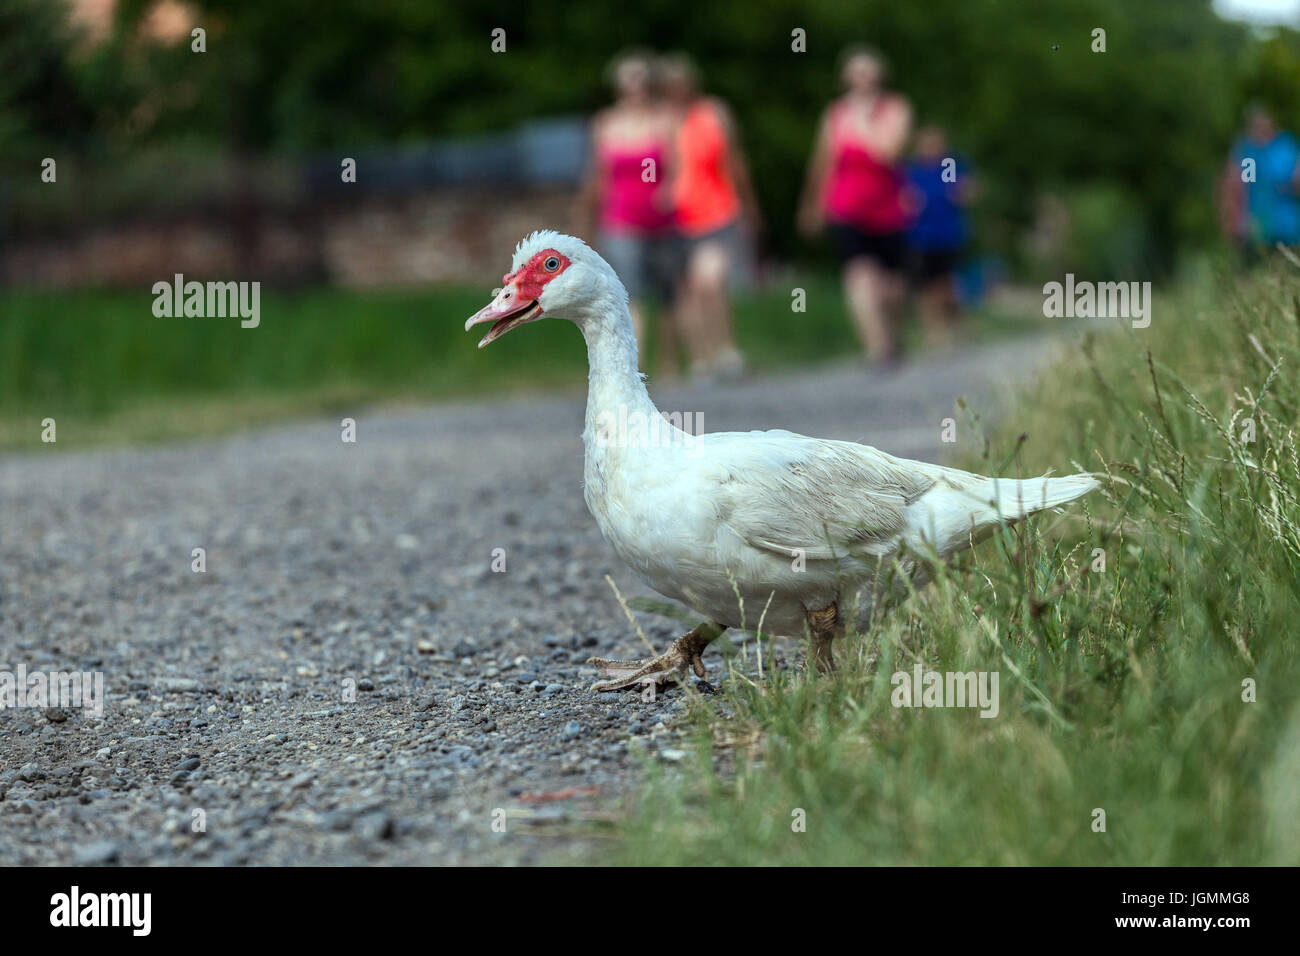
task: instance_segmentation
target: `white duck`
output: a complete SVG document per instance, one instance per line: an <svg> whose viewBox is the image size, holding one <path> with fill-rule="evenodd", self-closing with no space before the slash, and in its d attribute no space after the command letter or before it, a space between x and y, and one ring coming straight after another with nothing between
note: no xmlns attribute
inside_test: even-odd
<svg viewBox="0 0 1300 956"><path fill-rule="evenodd" d="M539 230L518 243L511 269L494 301L466 321L466 328L491 321L480 348L522 325L546 316L561 316L576 323L586 339L590 366L585 428L585 500L607 542L650 587L700 613L706 620L655 659L628 661L593 660L605 677L592 690L611 690L684 678L688 667L703 678L702 650L729 627L755 629L761 616L765 634L810 636L809 663L825 671L834 665L830 641L852 620L864 625L875 603L900 591L896 568L920 584L926 577L925 555L945 557L974 543L1000 524L1070 501L1098 486L1090 475L1003 481L927 463L896 458L869 446L778 431L688 435L663 417L650 399L637 364L637 348L625 290L612 268L579 238Z"/></svg>

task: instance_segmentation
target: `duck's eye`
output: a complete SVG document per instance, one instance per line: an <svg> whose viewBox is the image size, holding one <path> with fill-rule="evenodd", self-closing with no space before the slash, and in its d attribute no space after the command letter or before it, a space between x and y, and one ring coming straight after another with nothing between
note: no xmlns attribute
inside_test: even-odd
<svg viewBox="0 0 1300 956"><path fill-rule="evenodd" d="M551 256L546 259L544 263L544 268L549 272L554 272L558 270L560 264L558 258L554 256Z"/></svg>

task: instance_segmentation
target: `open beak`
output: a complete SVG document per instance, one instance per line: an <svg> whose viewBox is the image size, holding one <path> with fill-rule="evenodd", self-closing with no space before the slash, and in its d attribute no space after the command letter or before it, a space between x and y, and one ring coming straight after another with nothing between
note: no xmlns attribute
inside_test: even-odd
<svg viewBox="0 0 1300 956"><path fill-rule="evenodd" d="M542 317L543 313L540 303L536 300L522 299L514 283L508 283L497 295L491 303L469 318L464 326L467 332L472 326L487 322L493 322L492 326L477 345L481 348L517 327Z"/></svg>

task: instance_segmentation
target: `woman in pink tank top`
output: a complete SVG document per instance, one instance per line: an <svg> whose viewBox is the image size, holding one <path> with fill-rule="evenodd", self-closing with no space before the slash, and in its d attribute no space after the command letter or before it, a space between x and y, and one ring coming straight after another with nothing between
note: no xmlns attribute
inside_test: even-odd
<svg viewBox="0 0 1300 956"><path fill-rule="evenodd" d="M892 366L898 359L895 313L902 300L906 228L909 222L901 160L910 133L911 109L905 98L882 88L883 62L873 51L857 47L844 54L842 75L847 91L824 113L810 165L797 219L800 231L811 237L824 230L842 261L846 300L866 353L877 366Z"/></svg>
<svg viewBox="0 0 1300 956"><path fill-rule="evenodd" d="M617 57L610 67L616 102L596 115L591 123L591 146L585 178L579 194L574 218L576 234L593 237L593 246L610 263L628 290L637 338L645 355L642 313L645 298L654 298L659 305L659 344L662 356L674 356L670 362L661 362L661 373L670 374L675 368L677 336L670 309L676 281L676 250L673 211L666 166L671 161L674 116L658 92L652 56L634 51Z"/></svg>
<svg viewBox="0 0 1300 956"><path fill-rule="evenodd" d="M852 102L842 98L832 106L828 121L832 162L825 188L824 207L827 219L855 226L871 235L887 235L904 229L908 222L903 203L904 176L898 166L881 158L875 151L875 144L864 140L856 127ZM878 97L869 106L867 121L873 125L890 106L889 100Z"/></svg>
<svg viewBox="0 0 1300 956"><path fill-rule="evenodd" d="M648 169L661 170L664 165L666 144L653 135L640 142L596 142L597 158L604 183L600 204L600 229L605 232L626 233L650 237L661 235L673 226L672 212L662 207L659 182L645 178Z"/></svg>

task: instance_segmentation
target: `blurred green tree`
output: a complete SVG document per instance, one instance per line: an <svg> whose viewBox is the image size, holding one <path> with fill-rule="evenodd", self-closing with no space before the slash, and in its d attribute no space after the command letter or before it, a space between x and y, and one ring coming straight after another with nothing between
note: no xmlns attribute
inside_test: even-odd
<svg viewBox="0 0 1300 956"><path fill-rule="evenodd" d="M65 6L57 0L8 0L0 6L0 157L9 170L21 166L36 175L38 159L65 148L86 148L93 140L96 118L94 90L90 89L76 57L76 33L69 23Z"/></svg>
<svg viewBox="0 0 1300 956"><path fill-rule="evenodd" d="M781 253L797 249L791 222L811 140L822 109L838 91L837 56L849 42L869 42L890 60L892 84L912 98L918 119L948 126L956 148L973 159L987 186L978 218L981 236L1013 257L1043 193L1082 194L1086 210L1116 209L1125 223L1126 243L1143 268L1164 269L1180 247L1204 243L1213 236L1212 185L1242 101L1243 65L1260 46L1251 83L1288 99L1300 85L1293 45L1259 43L1243 26L1219 19L1208 0L1035 0L928 0L924 5L883 0L812 3L784 0L702 4L691 0L648 0L618 5L576 0L559 8L542 3L500 8L470 0L337 0L188 0L197 24L207 31L207 52L191 53L188 37L172 46L140 39L154 0L121 0L112 38L86 59L66 59L54 18L27 13L26 38L5 37L6 50L47 51L38 79L5 77L1 136L71 136L92 127L117 146L223 147L235 157L408 142L504 129L530 118L590 112L606 101L605 66L615 52L631 45L687 51L701 65L709 90L729 100L737 115L770 227L769 243ZM807 53L791 51L791 30L806 31ZM492 53L493 30L505 29L506 52ZM1105 52L1094 52L1096 29L1105 30ZM1080 253L1100 264L1107 249ZM51 101L85 106L59 111ZM10 0L26 10L37 0Z"/></svg>

